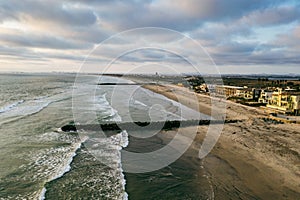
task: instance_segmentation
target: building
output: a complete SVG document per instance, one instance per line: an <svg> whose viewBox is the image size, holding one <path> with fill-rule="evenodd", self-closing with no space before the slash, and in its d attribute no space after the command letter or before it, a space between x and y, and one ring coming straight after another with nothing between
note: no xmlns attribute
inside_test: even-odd
<svg viewBox="0 0 300 200"><path fill-rule="evenodd" d="M206 84L202 84L194 87L194 91L199 92L209 92L209 90Z"/></svg>
<svg viewBox="0 0 300 200"><path fill-rule="evenodd" d="M252 100L256 102L258 102L258 100L260 96L262 90L261 89L249 88L245 87L239 92L238 96L245 99L246 100Z"/></svg>
<svg viewBox="0 0 300 200"><path fill-rule="evenodd" d="M300 115L300 94L296 95L291 95L291 100L292 114L296 115Z"/></svg>
<svg viewBox="0 0 300 200"><path fill-rule="evenodd" d="M252 91L252 99L256 102L258 102L258 100L260 97L262 90L263 89L255 89L255 87Z"/></svg>
<svg viewBox="0 0 300 200"><path fill-rule="evenodd" d="M225 96L224 95L227 97L240 96L241 93L244 88L242 87L233 86L221 85L216 85L214 89L215 89L215 92L219 95Z"/></svg>
<svg viewBox="0 0 300 200"><path fill-rule="evenodd" d="M260 96L258 100L259 103L267 104L271 99L272 97L273 91L265 90L261 90Z"/></svg>
<svg viewBox="0 0 300 200"><path fill-rule="evenodd" d="M253 98L253 89L245 87L244 88L240 94L240 98L241 97L247 100L252 100Z"/></svg>
<svg viewBox="0 0 300 200"><path fill-rule="evenodd" d="M280 89L278 89L272 93L272 95L271 99L269 99L267 106L267 108L274 110L276 112L284 114L289 114L300 115L300 94L293 91L285 91L279 88Z"/></svg>

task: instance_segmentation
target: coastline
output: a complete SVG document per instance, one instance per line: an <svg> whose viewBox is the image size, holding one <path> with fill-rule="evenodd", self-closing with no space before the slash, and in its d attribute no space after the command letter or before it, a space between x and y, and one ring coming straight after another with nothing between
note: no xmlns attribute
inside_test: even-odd
<svg viewBox="0 0 300 200"><path fill-rule="evenodd" d="M126 191L129 195L129 199L135 200L136 199L146 199L157 200L161 199L168 200L195 199L214 199L214 192L211 186L210 180L208 179L209 175L204 167L203 168L202 160L198 159L198 150L194 147L198 146L195 141L181 157L167 166L158 170L145 173L125 173L126 181ZM162 148L170 142L178 132L176 128L172 130L162 131L149 138L140 138L130 137L130 141L129 146L124 149L133 152L152 152ZM195 130L196 127L184 127L182 130L182 136L188 137L189 133Z"/></svg>
<svg viewBox="0 0 300 200"><path fill-rule="evenodd" d="M300 136L299 125L293 124L274 124L266 122L261 119L266 116L262 110L227 101L226 119L244 119L244 121L233 124L225 124L221 135L216 145L209 155L203 159L204 168L208 171L214 190L215 199L222 199L226 198L237 199L300 199ZM211 110L210 97L203 95L194 93L185 88L180 87L173 85L167 85L163 86L145 85L144 88L163 95L178 102L178 98L186 100L180 102L191 108L195 109L194 105L198 102L193 102L189 96L196 94L201 112L205 114L210 114ZM197 135L195 140L198 145L201 144L207 130L208 126L199 126ZM199 146L193 147L199 149Z"/></svg>

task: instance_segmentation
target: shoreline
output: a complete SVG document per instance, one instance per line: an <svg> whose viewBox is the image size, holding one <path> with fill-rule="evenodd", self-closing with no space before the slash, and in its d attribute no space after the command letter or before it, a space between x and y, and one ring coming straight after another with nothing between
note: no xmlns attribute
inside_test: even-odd
<svg viewBox="0 0 300 200"><path fill-rule="evenodd" d="M221 135L215 147L203 161L205 167L209 173L215 192L215 199L221 199L225 196L234 199L300 199L300 131L296 124L273 124L266 122L261 119L267 115L259 109L226 101L227 106L226 113L226 119L244 119L244 121L233 124L225 124ZM197 110L188 96L191 95L196 95L199 103L200 111L206 114L210 114L211 110L211 105L209 97L204 95L193 93L186 88L182 88L174 85L161 86L145 85L144 88L163 95L178 102L178 98L187 100L180 102L193 109ZM205 136L201 133L207 132L207 126L198 126L198 133L195 140L199 145Z"/></svg>
<svg viewBox="0 0 300 200"><path fill-rule="evenodd" d="M202 165L202 160L198 159L198 150L194 147L198 146L194 140L192 145L176 160L167 166L154 171L143 173L131 173L125 172L125 176L127 181L126 186L126 190L129 195L129 199L148 199L180 200L183 199L213 199L214 193L206 170ZM147 138L139 138L131 137L129 145L125 150L142 153L145 152L152 152L166 146L174 137L178 132L177 128L172 130L163 130L151 137ZM187 127L181 128L181 136L190 138L190 132L198 128L195 126L193 127Z"/></svg>

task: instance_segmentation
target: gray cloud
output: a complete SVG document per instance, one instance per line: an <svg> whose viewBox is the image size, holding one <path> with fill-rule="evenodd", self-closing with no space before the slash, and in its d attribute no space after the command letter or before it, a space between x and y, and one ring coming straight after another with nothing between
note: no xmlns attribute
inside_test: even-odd
<svg viewBox="0 0 300 200"><path fill-rule="evenodd" d="M25 47L34 47L52 49L73 49L92 48L91 44L88 43L80 44L73 41L67 40L63 38L56 37L47 35L27 34L11 35L13 34L0 34L0 40L3 40L6 44L10 46Z"/></svg>
<svg viewBox="0 0 300 200"><path fill-rule="evenodd" d="M78 8L70 4L64 4L62 0L61 2L55 0L50 2L48 1L43 1L25 0L21 1L15 0L9 1L2 1L0 5L1 7L1 11L2 21L5 19L17 19L21 21L29 18L33 18L33 19L47 22L51 22L60 24L64 26L85 26L92 25L96 22L97 18L93 11L89 9L83 8Z"/></svg>
<svg viewBox="0 0 300 200"><path fill-rule="evenodd" d="M294 21L298 21L299 18L300 20L300 9L299 7L287 6L279 6L281 7L270 8L262 10L257 10L253 12L248 15L241 18L240 23L244 23L248 25L249 26L268 26L284 24L293 22Z"/></svg>
<svg viewBox="0 0 300 200"><path fill-rule="evenodd" d="M27 49L21 48L15 49L17 48L13 48L2 46L0 46L0 53L1 55L14 56L20 56L22 53L22 55L26 54L28 55L32 55L32 52Z"/></svg>
<svg viewBox="0 0 300 200"><path fill-rule="evenodd" d="M241 44L234 46L230 45L230 49L226 46L220 49L224 50L216 53L212 53L212 58L213 56L215 62L219 65L296 65L300 63L299 52L299 48L297 51L293 51L287 50L283 47L279 48L279 45L265 44L258 44L252 43L254 44Z"/></svg>
<svg viewBox="0 0 300 200"><path fill-rule="evenodd" d="M207 49L217 63L221 65L248 65L255 64L259 65L288 64L296 64L300 62L299 56L300 46L299 30L300 6L294 2L275 0L250 0L246 1L234 0L188 0L184 1L176 0L143 1L97 0L55 0L51 1L31 0L20 1L16 0L0 1L0 50L0 56L9 56L30 59L31 52L40 52L46 58L73 62L77 62L81 59L97 44L116 33L129 29L150 26L168 28L180 31L198 41ZM118 38L101 51L91 57L90 62L106 61L119 50L122 45L128 45L129 41ZM144 51L123 58L123 62L140 62L161 61L172 58L162 54ZM275 28L289 23L293 31L283 30L270 41L262 41L256 33L257 28L271 27ZM176 34L149 33L145 32L144 35L167 45L174 43L183 39ZM141 42L138 35L132 35L131 41ZM186 49L187 54L193 53L191 49ZM5 27L9 22L14 22L15 24Z"/></svg>
<svg viewBox="0 0 300 200"><path fill-rule="evenodd" d="M236 0L229 0L225 1L221 0L204 0L200 1L196 0L179 1L163 0L161 1L128 1L130 2L115 1L114 5L108 4L102 4L97 7L97 13L101 19L104 19L108 21L118 30L122 30L130 28L149 26L153 26L164 27L182 31L192 30L201 25L205 22L210 21L212 22L221 20L222 21L226 21L238 18L258 9L265 9L270 3L275 4L281 1L273 0L274 1L267 0L263 1L257 0L242 1Z"/></svg>

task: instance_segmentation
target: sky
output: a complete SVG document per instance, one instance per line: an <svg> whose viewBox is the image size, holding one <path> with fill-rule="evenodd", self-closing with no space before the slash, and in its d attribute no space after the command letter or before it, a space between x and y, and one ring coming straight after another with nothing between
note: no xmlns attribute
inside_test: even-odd
<svg viewBox="0 0 300 200"><path fill-rule="evenodd" d="M163 0L131 0L125 1L109 0L0 0L0 71L33 72L50 72L54 71L77 72L98 72L121 73L138 72L153 73L157 71L182 73L196 71L203 73L223 73L256 74L260 73L275 74L300 74L300 2L296 0Z"/></svg>

